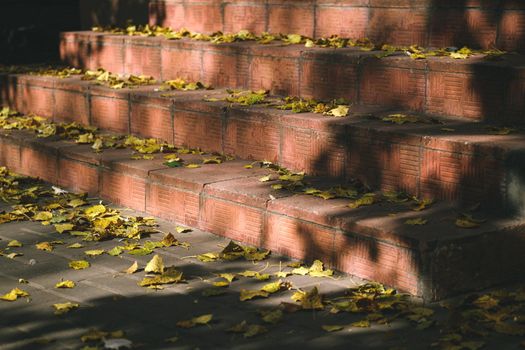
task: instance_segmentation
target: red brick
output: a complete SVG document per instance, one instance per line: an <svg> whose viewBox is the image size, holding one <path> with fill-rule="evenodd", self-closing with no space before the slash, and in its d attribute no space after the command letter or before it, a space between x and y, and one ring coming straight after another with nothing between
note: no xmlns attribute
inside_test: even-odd
<svg viewBox="0 0 525 350"><path fill-rule="evenodd" d="M261 89L269 90L273 93L280 95L299 95L299 63L297 58L289 56L292 52L288 49L275 47L257 48L254 53L249 68L250 75L249 80L249 87L254 90ZM273 53L270 57L266 52Z"/></svg>
<svg viewBox="0 0 525 350"><path fill-rule="evenodd" d="M313 1L302 1L294 3L290 1L272 1L275 3L269 5L268 30L271 33L296 33L310 37L314 37L314 16L315 14Z"/></svg>
<svg viewBox="0 0 525 350"><path fill-rule="evenodd" d="M58 159L56 153L47 150L35 149L30 146L21 146L20 167L20 172L26 175L30 175L55 184L57 180L57 165Z"/></svg>
<svg viewBox="0 0 525 350"><path fill-rule="evenodd" d="M149 25L159 25L172 27L174 29L178 29L184 26L185 14L183 1L177 1L179 2L171 1L167 2L163 0L157 1L149 1Z"/></svg>
<svg viewBox="0 0 525 350"><path fill-rule="evenodd" d="M284 254L293 258L310 260L315 259L319 259L331 267L333 263L334 242L335 230L328 227L318 225L305 221L273 213L267 213L265 221L264 231L261 242L261 246L280 254Z"/></svg>
<svg viewBox="0 0 525 350"><path fill-rule="evenodd" d="M44 117L51 118L54 113L54 92L52 89L36 87L31 87L33 86L18 84L17 108L21 111L27 113L33 113Z"/></svg>
<svg viewBox="0 0 525 350"><path fill-rule="evenodd" d="M162 67L161 75L163 80L167 80L180 78L191 81L198 81L202 80L201 72L202 70L202 53L200 49L181 49L178 42L166 41L163 45L161 53Z"/></svg>
<svg viewBox="0 0 525 350"><path fill-rule="evenodd" d="M110 98L102 96L92 95L91 98L91 120L92 124L103 129L116 132L129 133L129 101L125 99Z"/></svg>
<svg viewBox="0 0 525 350"><path fill-rule="evenodd" d="M224 3L224 32L237 32L241 30L248 30L254 33L261 33L265 31L267 27L266 18L267 18L266 14L267 12L265 4L249 3Z"/></svg>
<svg viewBox="0 0 525 350"><path fill-rule="evenodd" d="M253 110L232 109L228 112L224 140L224 151L228 154L234 154L242 158L261 160L268 160L276 162L279 156L280 133L278 121L278 115L258 113Z"/></svg>
<svg viewBox="0 0 525 350"><path fill-rule="evenodd" d="M255 208L246 206L240 203L225 201L212 197L205 196L203 201L199 221L199 228L213 233L222 236L249 244L258 246L260 242L263 224L263 211Z"/></svg>
<svg viewBox="0 0 525 350"><path fill-rule="evenodd" d="M380 61L371 59L366 62L363 68L360 79L360 85L361 101L366 104L377 105L387 105L399 107L409 108L413 110L422 110L425 102L425 70L411 69L389 66Z"/></svg>
<svg viewBox="0 0 525 350"><path fill-rule="evenodd" d="M58 162L58 185L73 191L79 191L88 193L93 196L98 194L99 186L99 176L97 168L89 164L75 161L64 158L60 158Z"/></svg>
<svg viewBox="0 0 525 350"><path fill-rule="evenodd" d="M494 12L475 9L467 10L463 8L457 9L441 9L435 10L432 16L432 21L430 45L439 47L456 46L460 46L464 45L472 47L491 48L496 45L497 24L494 18ZM447 22L447 26L442 24Z"/></svg>
<svg viewBox="0 0 525 350"><path fill-rule="evenodd" d="M165 40L160 38L153 38L149 37L145 38L130 37L125 41L124 66L124 70L126 74L145 75L152 76L157 79L161 79L161 40Z"/></svg>
<svg viewBox="0 0 525 350"><path fill-rule="evenodd" d="M503 12L499 24L497 47L511 51L516 50L521 51L525 51L525 11L521 10L515 11L509 10Z"/></svg>
<svg viewBox="0 0 525 350"><path fill-rule="evenodd" d="M83 40L77 36L77 33L61 33L59 52L61 61L71 66L76 67L82 67L84 68L89 67L90 55L90 46L88 41Z"/></svg>
<svg viewBox="0 0 525 350"><path fill-rule="evenodd" d="M372 8L369 23L368 37L375 42L402 45L411 45L415 44L419 45L426 46L428 42L428 35L429 11L426 9L404 9L382 8ZM447 21L443 21L440 23L447 23Z"/></svg>
<svg viewBox="0 0 525 350"><path fill-rule="evenodd" d="M21 153L20 146L12 144L8 141L0 140L0 164L7 167L12 171L16 172L21 170Z"/></svg>
<svg viewBox="0 0 525 350"><path fill-rule="evenodd" d="M194 31L209 33L222 30L223 28L223 21L220 6L220 1L216 0L207 0L209 1L197 3L191 2L186 2L184 10L185 17L182 25ZM180 23L176 28L181 26Z"/></svg>
<svg viewBox="0 0 525 350"><path fill-rule="evenodd" d="M203 54L203 78L204 82L214 87L242 88L247 86L249 73L248 68L249 56L245 53L248 46L241 43L236 44L225 44L213 50L205 50Z"/></svg>
<svg viewBox="0 0 525 350"><path fill-rule="evenodd" d="M77 122L85 125L89 125L89 100L88 102L87 92L77 92L73 90L69 90L55 89L54 94L54 99L55 105L53 117L54 121L73 122Z"/></svg>
<svg viewBox="0 0 525 350"><path fill-rule="evenodd" d="M158 138L170 143L174 143L173 124L171 113L169 109L153 105L143 104L134 102L131 106L131 133L151 138Z"/></svg>
<svg viewBox="0 0 525 350"><path fill-rule="evenodd" d="M195 113L188 111L174 110L174 143L177 145L182 145L195 148L201 148L206 151L222 152L222 132L223 128L221 116L202 113Z"/></svg>
<svg viewBox="0 0 525 350"><path fill-rule="evenodd" d="M109 170L102 170L101 185L100 195L104 198L109 200L117 204L123 205L139 211L145 211L145 204L146 182L144 178L135 177L122 173Z"/></svg>
<svg viewBox="0 0 525 350"><path fill-rule="evenodd" d="M366 32L369 18L369 9L365 7L361 8L343 7L319 6L318 5L316 13L316 26L315 37L326 37L337 34L343 37L355 38L363 38L367 36Z"/></svg>
<svg viewBox="0 0 525 350"><path fill-rule="evenodd" d="M177 188L156 183L149 183L146 198L146 210L149 214L180 223L191 226L198 226L199 201L199 193L184 190Z"/></svg>
<svg viewBox="0 0 525 350"><path fill-rule="evenodd" d="M125 36L113 35L92 35L90 39L90 45L88 53L90 58L88 67L91 69L103 68L113 73L120 74L124 73L124 42Z"/></svg>
<svg viewBox="0 0 525 350"><path fill-rule="evenodd" d="M325 49L317 49L303 53L303 58L300 63L300 95L303 97L314 97L320 99L347 98L351 101L356 101L358 88L358 54L353 55L347 50L342 49L336 53L332 52L327 55Z"/></svg>
<svg viewBox="0 0 525 350"><path fill-rule="evenodd" d="M337 234L335 238L335 267L338 269L362 278L379 281L388 285L394 285L401 290L417 295L421 292L418 285L418 276L420 276L418 257L417 253L411 250L384 243L377 241L350 235Z"/></svg>
<svg viewBox="0 0 525 350"><path fill-rule="evenodd" d="M336 177L341 177L344 175L346 163L345 158L346 149L348 145L347 140L344 134L344 127L339 130L334 130L330 133L322 132L318 132L314 129L306 128L296 128L284 126L282 130L281 145L281 159L280 164L295 171L304 171L309 174L314 175L324 175ZM316 118L318 117L305 114L297 117L307 118L309 117Z"/></svg>

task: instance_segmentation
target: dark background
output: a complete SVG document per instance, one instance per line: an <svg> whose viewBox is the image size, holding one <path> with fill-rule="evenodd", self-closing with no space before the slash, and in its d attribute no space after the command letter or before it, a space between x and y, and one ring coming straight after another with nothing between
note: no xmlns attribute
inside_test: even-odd
<svg viewBox="0 0 525 350"><path fill-rule="evenodd" d="M0 0L0 63L9 64L33 63L58 61L58 51L59 35L61 31L83 30L88 29L95 25L124 25L128 19L136 23L147 23L148 0L11 0Z"/></svg>

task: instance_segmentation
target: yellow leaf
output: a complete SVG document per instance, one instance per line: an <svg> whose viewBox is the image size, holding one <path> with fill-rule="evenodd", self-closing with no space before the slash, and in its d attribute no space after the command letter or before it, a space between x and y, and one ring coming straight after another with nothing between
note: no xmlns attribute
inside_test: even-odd
<svg viewBox="0 0 525 350"><path fill-rule="evenodd" d="M464 215L456 219L455 224L457 227L469 229L475 228L479 227L482 222L484 222L484 220L477 220L473 218L469 215Z"/></svg>
<svg viewBox="0 0 525 350"><path fill-rule="evenodd" d="M450 55L451 58L456 59L467 59L469 56L467 54L456 52L452 52Z"/></svg>
<svg viewBox="0 0 525 350"><path fill-rule="evenodd" d="M55 309L55 315L60 315L68 312L79 307L80 305L77 303L65 302L67 303L61 303L53 304L53 306Z"/></svg>
<svg viewBox="0 0 525 350"><path fill-rule="evenodd" d="M349 111L349 107L344 105L338 105L336 108L332 109L328 112L328 114L336 117L345 117L347 116Z"/></svg>
<svg viewBox="0 0 525 350"><path fill-rule="evenodd" d="M264 176L260 178L259 179L260 182L266 182L271 181L271 176L270 174L265 176Z"/></svg>
<svg viewBox="0 0 525 350"><path fill-rule="evenodd" d="M191 164L188 164L184 167L192 169L199 168L201 167L201 165L193 163L189 163Z"/></svg>
<svg viewBox="0 0 525 350"><path fill-rule="evenodd" d="M262 287L261 290L262 291L272 294L277 292L280 291L283 284L281 280L278 280L280 281L269 283L267 284Z"/></svg>
<svg viewBox="0 0 525 350"><path fill-rule="evenodd" d="M243 301L250 300L256 297L260 297L264 298L269 297L270 293L265 291L259 290L250 290L242 289L240 293L240 301Z"/></svg>
<svg viewBox="0 0 525 350"><path fill-rule="evenodd" d="M24 254L20 253L12 252L14 253L10 253L6 255L5 256L10 259L13 259L18 256L22 256Z"/></svg>
<svg viewBox="0 0 525 350"><path fill-rule="evenodd" d="M291 298L296 302L300 302L303 309L323 309L324 307L321 296L319 295L317 287L314 287L313 289L307 292L299 291L294 293Z"/></svg>
<svg viewBox="0 0 525 350"><path fill-rule="evenodd" d="M29 297L29 293L23 290L18 288L14 288L8 293L0 297L1 300L10 301L14 301L18 299L18 297Z"/></svg>
<svg viewBox="0 0 525 350"><path fill-rule="evenodd" d="M66 231L71 231L74 227L76 225L70 224L55 224L54 226L56 231L59 233L62 233Z"/></svg>
<svg viewBox="0 0 525 350"><path fill-rule="evenodd" d="M104 253L106 251L103 249L98 249L96 250L89 250L84 252L86 255L91 256L98 256Z"/></svg>
<svg viewBox="0 0 525 350"><path fill-rule="evenodd" d="M115 247L107 251L107 255L108 254L112 256L118 256L122 253L124 249L123 248L119 246L115 246Z"/></svg>
<svg viewBox="0 0 525 350"><path fill-rule="evenodd" d="M272 310L261 310L260 313L264 322L274 324L278 323L282 318L283 316L283 311L279 309L276 309Z"/></svg>
<svg viewBox="0 0 525 350"><path fill-rule="evenodd" d="M205 253L197 256L197 260L198 259L203 262L213 262L218 260L219 258L219 254L217 253Z"/></svg>
<svg viewBox="0 0 525 350"><path fill-rule="evenodd" d="M155 255L148 263L145 268L144 271L146 272L162 274L164 271L164 264L161 256L157 255Z"/></svg>
<svg viewBox="0 0 525 350"><path fill-rule="evenodd" d="M55 288L74 288L76 285L74 281L68 280L64 280L66 281L63 281L56 283Z"/></svg>
<svg viewBox="0 0 525 350"><path fill-rule="evenodd" d="M236 277L236 274L230 273L220 273L222 274L218 274L218 276L223 278L227 280L230 284Z"/></svg>
<svg viewBox="0 0 525 350"><path fill-rule="evenodd" d="M67 205L73 208L74 208L87 204L83 199L77 198L68 202Z"/></svg>
<svg viewBox="0 0 525 350"><path fill-rule="evenodd" d="M196 317L195 317L189 320L180 321L176 323L177 326L183 328L191 328L196 326L197 325L205 325L209 323L213 318L213 314L207 314Z"/></svg>
<svg viewBox="0 0 525 350"><path fill-rule="evenodd" d="M324 330L327 332L334 332L342 330L344 327L340 325L323 325L322 328Z"/></svg>
<svg viewBox="0 0 525 350"><path fill-rule="evenodd" d="M23 246L22 243L17 240L11 240L7 245L7 247L21 247Z"/></svg>
<svg viewBox="0 0 525 350"><path fill-rule="evenodd" d="M39 211L33 218L34 220L39 221L47 221L51 219L52 219L53 215L51 212L45 211Z"/></svg>
<svg viewBox="0 0 525 350"><path fill-rule="evenodd" d="M189 228L181 226L177 226L176 229L177 232L180 233L185 233L193 231Z"/></svg>
<svg viewBox="0 0 525 350"><path fill-rule="evenodd" d="M74 249L82 248L83 246L82 244L78 243L74 243L68 246L67 247L67 248Z"/></svg>
<svg viewBox="0 0 525 350"><path fill-rule="evenodd" d="M177 283L183 281L183 273L177 271L175 274L175 272L169 275L159 275L152 277L148 277L144 278L140 283L139 281L139 286L148 287L153 286L157 286L163 284L168 284Z"/></svg>
<svg viewBox="0 0 525 350"><path fill-rule="evenodd" d="M372 193L366 193L360 198L356 200L348 205L351 208L358 208L362 206L366 206L374 204L377 201L376 194Z"/></svg>
<svg viewBox="0 0 525 350"><path fill-rule="evenodd" d="M84 212L87 216L93 218L98 216L106 212L107 210L107 209L104 205L100 204L99 205L95 205L86 209Z"/></svg>
<svg viewBox="0 0 525 350"><path fill-rule="evenodd" d="M362 320L360 321L354 322L350 324L351 326L355 327L366 328L370 327L370 322L367 320Z"/></svg>
<svg viewBox="0 0 525 350"><path fill-rule="evenodd" d="M136 260L129 268L124 271L128 274L132 274L135 273L138 269L138 263Z"/></svg>
<svg viewBox="0 0 525 350"><path fill-rule="evenodd" d="M243 335L244 338L250 338L255 336L261 334L268 332L268 330L266 327L259 325L254 325L249 325Z"/></svg>
<svg viewBox="0 0 525 350"><path fill-rule="evenodd" d="M73 269L78 270L84 269L90 267L90 263L88 261L82 260L75 260L77 261L73 261L69 262L69 267Z"/></svg>
<svg viewBox="0 0 525 350"><path fill-rule="evenodd" d="M416 123L420 121L419 117L413 115L399 114L391 114L386 117L383 117L382 120L388 122L401 125L407 123Z"/></svg>
<svg viewBox="0 0 525 350"><path fill-rule="evenodd" d="M413 219L409 219L405 221L405 224L410 225L423 225L427 224L428 220L427 219L419 218L415 218Z"/></svg>

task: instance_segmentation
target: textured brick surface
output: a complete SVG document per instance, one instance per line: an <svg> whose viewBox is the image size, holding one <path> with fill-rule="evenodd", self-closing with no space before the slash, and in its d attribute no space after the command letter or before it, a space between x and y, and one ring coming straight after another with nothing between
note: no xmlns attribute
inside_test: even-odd
<svg viewBox="0 0 525 350"><path fill-rule="evenodd" d="M75 161L64 158L60 158L58 162L58 185L64 188L68 188L76 191L89 193L89 195L94 195L98 194L99 188L99 176L98 169L89 164Z"/></svg>
<svg viewBox="0 0 525 350"><path fill-rule="evenodd" d="M128 175L121 173L112 172L107 170L102 170L100 195L116 203L127 206L133 209L141 211L145 211L145 204L146 184L145 179Z"/></svg>
<svg viewBox="0 0 525 350"><path fill-rule="evenodd" d="M194 192L181 189L170 186L165 186L158 183L149 183L146 198L146 211L151 214L162 218L183 223L186 225L197 226L198 222L199 204L199 194Z"/></svg>

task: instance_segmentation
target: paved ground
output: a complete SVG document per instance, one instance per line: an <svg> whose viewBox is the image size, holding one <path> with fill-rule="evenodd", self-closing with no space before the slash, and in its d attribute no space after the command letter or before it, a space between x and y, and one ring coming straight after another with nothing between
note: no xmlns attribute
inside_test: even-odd
<svg viewBox="0 0 525 350"><path fill-rule="evenodd" d="M37 222L9 222L0 226L0 251L24 253L13 259L0 256L0 296L17 287L29 292L30 297L10 302L0 300L0 349L103 349L103 340L81 342L81 337L93 329L109 332L122 330L124 334L116 334L118 341L105 344L117 348L118 342L132 341L133 348L152 349L260 349L264 348L345 349L426 349L445 334L450 319L445 309L436 305L429 306L437 312L430 318L438 323L425 330L416 330L416 324L401 316L385 325L373 323L368 329L349 325L354 322L370 317L370 313L332 312L329 306L322 310L285 311L282 319L275 324L266 323L261 319L260 310L277 310L281 302L293 303L290 297L297 289L308 290L316 286L326 299L343 296L347 290L365 282L348 276L336 275L333 279L294 275L285 278L294 288L276 293L267 298L241 302L238 297L242 288L255 290L270 282L278 280L260 281L252 278L238 277L222 296L202 296L203 290L210 287L212 282L222 280L215 274L227 272L234 273L250 270L272 273L282 270L290 271L286 259L276 256L256 263L244 260L211 262L205 263L194 258L197 254L221 251L229 242L214 235L196 230L186 233L174 233L177 239L190 244L189 250L182 247L157 248L154 252L163 257L166 266L174 265L183 272L187 283L168 284L164 290L154 290L138 286L138 282L144 278L144 271L128 274L122 272L136 260L142 269L154 255L134 256L125 253L117 257L105 254L87 259L83 251L90 249L110 249L121 243L116 240L97 242L84 242L78 237L56 233L52 226L44 226ZM520 349L520 337L491 336L483 338L478 345L487 348ZM247 338L241 333L232 333L225 330L243 321L264 326L269 332ZM204 314L213 314L213 320L207 324L187 329L176 326L177 322ZM52 305L68 301L80 304L80 308L61 315L55 315ZM64 241L50 252L35 249L36 242L59 240ZM68 267L69 260L88 259L92 267L82 270L74 270ZM74 280L77 285L72 289L58 289L53 286L62 279ZM322 325L343 325L344 329L331 333L323 330ZM175 224L159 221L161 230L174 232ZM22 247L6 249L7 242L15 239L23 243ZM71 249L66 247L75 242L81 242L85 248ZM164 234L158 233L142 240L161 240ZM455 347L436 347L446 349L468 349L468 346ZM124 209L125 215L140 215ZM165 341L174 337L178 338L174 343ZM410 302L412 309L420 306ZM30 283L18 283L21 278ZM0 210L9 208L5 205Z"/></svg>

